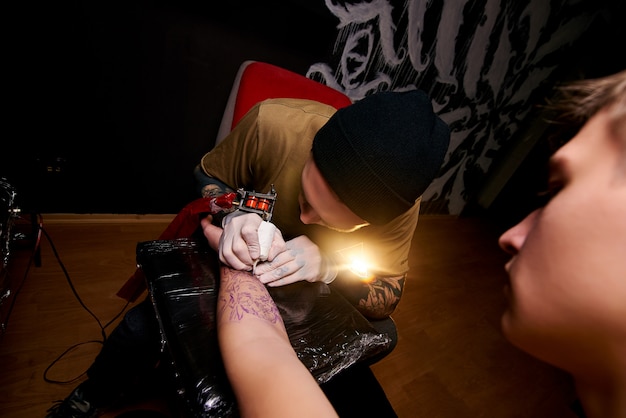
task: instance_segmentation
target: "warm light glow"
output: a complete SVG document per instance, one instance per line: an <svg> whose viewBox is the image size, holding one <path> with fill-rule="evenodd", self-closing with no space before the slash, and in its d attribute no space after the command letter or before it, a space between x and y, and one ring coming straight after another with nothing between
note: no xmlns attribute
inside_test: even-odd
<svg viewBox="0 0 626 418"><path fill-rule="evenodd" d="M350 266L350 270L358 276L362 278L366 278L369 277L368 268L368 266L364 259L356 258L356 257L351 260Z"/></svg>
<svg viewBox="0 0 626 418"><path fill-rule="evenodd" d="M365 253L363 243L360 243L353 246L337 251L337 253L341 256L343 268L349 270L361 279L370 279L371 265L367 262L368 258Z"/></svg>

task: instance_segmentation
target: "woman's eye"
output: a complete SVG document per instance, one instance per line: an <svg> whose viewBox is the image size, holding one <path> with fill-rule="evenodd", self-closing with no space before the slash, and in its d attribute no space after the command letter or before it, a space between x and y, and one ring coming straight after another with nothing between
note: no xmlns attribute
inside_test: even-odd
<svg viewBox="0 0 626 418"><path fill-rule="evenodd" d="M553 197L557 195L562 188L562 184L560 182L550 181L546 189L537 193L537 198L541 206L546 206Z"/></svg>

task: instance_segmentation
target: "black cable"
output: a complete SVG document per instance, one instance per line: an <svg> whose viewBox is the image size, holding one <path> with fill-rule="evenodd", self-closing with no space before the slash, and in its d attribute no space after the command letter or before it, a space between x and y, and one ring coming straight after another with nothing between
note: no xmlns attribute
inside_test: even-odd
<svg viewBox="0 0 626 418"><path fill-rule="evenodd" d="M47 377L49 370L66 355L70 353L78 347L86 344L95 343L103 345L104 341L98 340L90 340L75 344L69 347L46 367L43 374L44 381L49 382L47 383L64 384L71 383L79 381L86 373L86 370L77 376L69 380L63 381L55 380Z"/></svg>
<svg viewBox="0 0 626 418"><path fill-rule="evenodd" d="M59 265L63 271L67 282L69 286L75 297L81 306L94 318L98 325L100 329L103 340L103 342L106 341L106 334L103 326L101 322L97 316L85 305L74 286L64 265L60 258L55 246L46 230L45 230L42 225L41 229L51 247L52 250Z"/></svg>
<svg viewBox="0 0 626 418"><path fill-rule="evenodd" d="M53 366L65 356L70 353L78 347L85 344L97 343L102 345L106 342L107 336L105 330L121 316L129 306L130 302L127 302L120 311L108 322L103 326L99 318L85 305L74 286L67 270L64 265L52 240L52 239L43 226L43 217L39 214L38 216L40 220L38 224L37 240L30 258L28 264L24 277L13 299L10 309L12 309L18 294L24 283L29 271L41 241L41 235L43 234L50 245L56 259L63 272L67 282L75 297L84 310L88 312L96 321L101 331L102 340L91 340L75 344L69 347L47 366L44 372L43 377L46 382L64 384L78 381L82 376L86 374L86 370L76 377L66 381L59 381L48 378L48 373Z"/></svg>

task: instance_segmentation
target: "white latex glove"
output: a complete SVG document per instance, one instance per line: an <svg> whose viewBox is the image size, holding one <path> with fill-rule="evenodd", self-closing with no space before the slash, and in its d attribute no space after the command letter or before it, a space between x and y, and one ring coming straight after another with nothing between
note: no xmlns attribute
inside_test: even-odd
<svg viewBox="0 0 626 418"><path fill-rule="evenodd" d="M315 244L306 236L300 236L286 242L286 250L278 254L270 261L258 264L255 269L255 274L261 282L266 284L271 287L280 286L300 281L307 281L312 282L321 281L326 283L330 283L336 278L337 270L328 259L321 254L319 247Z"/></svg>
<svg viewBox="0 0 626 418"><path fill-rule="evenodd" d="M258 232L260 252L259 256L254 262L252 270L252 273L255 274L255 268L258 262L265 262L268 258L269 254L276 230L275 225L267 221L262 221L258 228Z"/></svg>
<svg viewBox="0 0 626 418"><path fill-rule="evenodd" d="M257 260L262 262L268 259L269 254L276 230L276 227L271 223L266 221L262 221L259 226L258 231L259 242L260 252L259 256Z"/></svg>
<svg viewBox="0 0 626 418"><path fill-rule="evenodd" d="M220 260L227 265L236 270L251 270L255 260L261 258L261 251L258 232L259 227L263 221L257 214L236 211L226 216L222 222L223 231L219 242L218 251ZM266 256L268 260L272 260L275 255L281 252L286 248L285 243L279 230L275 228L271 246Z"/></svg>

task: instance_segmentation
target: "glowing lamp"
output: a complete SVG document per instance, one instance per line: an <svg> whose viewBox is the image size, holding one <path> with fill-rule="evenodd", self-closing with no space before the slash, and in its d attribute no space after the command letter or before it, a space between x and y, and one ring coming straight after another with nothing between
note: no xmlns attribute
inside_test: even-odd
<svg viewBox="0 0 626 418"><path fill-rule="evenodd" d="M343 268L349 270L361 279L369 279L371 278L370 274L371 266L367 261L368 259L364 253L364 247L362 242L353 246L337 251L337 253L341 256Z"/></svg>

